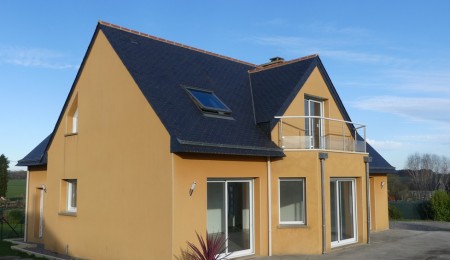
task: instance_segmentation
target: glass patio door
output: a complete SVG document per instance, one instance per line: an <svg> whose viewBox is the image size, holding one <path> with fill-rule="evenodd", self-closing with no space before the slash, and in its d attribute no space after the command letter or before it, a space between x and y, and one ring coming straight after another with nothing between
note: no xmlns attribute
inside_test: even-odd
<svg viewBox="0 0 450 260"><path fill-rule="evenodd" d="M246 255L253 253L253 189L251 180L209 180L207 184L207 226L209 234L220 234L226 237L226 253L231 253L230 257L234 257Z"/></svg>
<svg viewBox="0 0 450 260"><path fill-rule="evenodd" d="M356 213L355 190L355 179L332 179L330 185L331 221L331 247L338 246L356 242L357 231L356 228Z"/></svg>
<svg viewBox="0 0 450 260"><path fill-rule="evenodd" d="M321 149L324 147L323 132L323 120L320 118L323 118L323 102L311 99L305 99L305 135L311 137L310 149Z"/></svg>

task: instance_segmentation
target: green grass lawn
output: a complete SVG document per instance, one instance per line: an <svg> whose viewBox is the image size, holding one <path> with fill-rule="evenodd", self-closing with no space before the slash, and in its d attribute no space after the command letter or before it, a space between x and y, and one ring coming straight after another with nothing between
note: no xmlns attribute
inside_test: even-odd
<svg viewBox="0 0 450 260"><path fill-rule="evenodd" d="M26 189L26 179L12 179L8 181L7 198L16 197L25 197Z"/></svg>

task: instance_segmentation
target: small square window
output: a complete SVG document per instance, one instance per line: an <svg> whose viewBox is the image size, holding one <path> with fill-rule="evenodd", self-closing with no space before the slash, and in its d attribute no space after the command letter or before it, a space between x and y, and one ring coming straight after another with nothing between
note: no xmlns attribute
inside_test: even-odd
<svg viewBox="0 0 450 260"><path fill-rule="evenodd" d="M280 212L279 220L280 224L305 224L305 182L303 178L284 178L279 180L279 214Z"/></svg>
<svg viewBox="0 0 450 260"><path fill-rule="evenodd" d="M186 89L192 99L195 103L203 112L207 113L211 113L221 115L230 115L232 111L229 107L224 104L215 94L213 91L206 90L188 87Z"/></svg>

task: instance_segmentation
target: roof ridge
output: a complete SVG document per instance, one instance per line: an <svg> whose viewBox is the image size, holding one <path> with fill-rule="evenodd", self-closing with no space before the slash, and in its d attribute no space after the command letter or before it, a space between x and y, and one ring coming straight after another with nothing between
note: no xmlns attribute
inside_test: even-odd
<svg viewBox="0 0 450 260"><path fill-rule="evenodd" d="M117 29L134 34L145 37L162 42L180 47L195 51L209 55L236 62L255 67L259 66L258 65L248 62L240 60L208 51L197 48L172 41L162 38L157 37L149 34L144 33L134 30L117 25L103 21L100 20L98 23L102 25Z"/></svg>
<svg viewBox="0 0 450 260"><path fill-rule="evenodd" d="M249 69L249 73L253 73L262 71L270 69L275 68L282 66L291 64L297 62L305 60L314 58L319 57L319 54L313 54L311 55L310 55L294 59L289 61L277 63L272 64L274 65L270 65L262 66L260 65L254 69L250 70Z"/></svg>

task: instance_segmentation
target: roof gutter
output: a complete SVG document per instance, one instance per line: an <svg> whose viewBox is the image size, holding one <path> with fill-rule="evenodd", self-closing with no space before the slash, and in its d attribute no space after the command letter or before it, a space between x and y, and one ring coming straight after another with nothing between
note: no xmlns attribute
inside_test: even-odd
<svg viewBox="0 0 450 260"><path fill-rule="evenodd" d="M365 156L364 158L366 174L366 189L367 209L367 244L370 244L371 222L371 209L370 190L370 181L369 164L372 160L372 158L368 156Z"/></svg>
<svg viewBox="0 0 450 260"><path fill-rule="evenodd" d="M271 164L270 157L267 157L267 188L268 208L268 256L272 256L272 218L271 214L272 210L272 206L271 189Z"/></svg>

